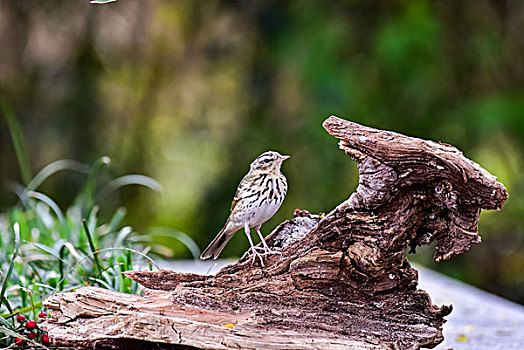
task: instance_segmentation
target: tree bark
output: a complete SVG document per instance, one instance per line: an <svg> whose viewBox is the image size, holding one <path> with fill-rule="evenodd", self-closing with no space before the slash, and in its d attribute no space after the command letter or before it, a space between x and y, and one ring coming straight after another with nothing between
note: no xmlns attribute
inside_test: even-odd
<svg viewBox="0 0 524 350"><path fill-rule="evenodd" d="M281 253L266 257L264 268L245 255L236 263L226 267L213 276L176 273L164 270L152 272L127 271L125 275L150 289L141 297L88 287L50 297L44 304L52 311L53 318L44 325L57 344L89 347L128 348L129 339L162 344L167 348L193 348L218 349L239 348L262 349L412 349L435 346L443 340L442 331L445 316L451 312L451 306L434 306L427 292L417 289L417 271L407 262L405 250L415 253L416 247L436 241L435 260L449 259L470 249L472 245L480 242L477 225L481 209L500 209L508 195L503 185L497 179L452 146L367 127L332 116L322 124L329 133L340 140L339 147L357 162L360 174L358 187L350 197L325 216L313 215L306 211L296 209L294 218L281 224L267 239L269 246Z"/></svg>

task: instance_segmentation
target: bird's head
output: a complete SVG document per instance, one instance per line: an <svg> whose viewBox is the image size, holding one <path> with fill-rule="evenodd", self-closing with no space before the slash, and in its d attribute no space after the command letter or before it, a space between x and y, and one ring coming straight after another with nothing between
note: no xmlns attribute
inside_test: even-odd
<svg viewBox="0 0 524 350"><path fill-rule="evenodd" d="M252 162L250 166L252 171L253 170L266 172L279 171L282 163L282 162L291 157L286 155L282 155L277 152L273 151L267 151L259 156Z"/></svg>

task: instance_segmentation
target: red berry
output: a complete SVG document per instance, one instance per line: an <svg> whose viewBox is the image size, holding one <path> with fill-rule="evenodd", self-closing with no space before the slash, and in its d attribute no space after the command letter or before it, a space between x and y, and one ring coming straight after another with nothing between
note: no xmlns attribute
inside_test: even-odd
<svg viewBox="0 0 524 350"><path fill-rule="evenodd" d="M29 331L28 337L31 339L35 339L37 335L35 332L31 331L30 333Z"/></svg>
<svg viewBox="0 0 524 350"><path fill-rule="evenodd" d="M36 326L36 322L32 320L31 320L26 323L26 327L29 329L34 329Z"/></svg>
<svg viewBox="0 0 524 350"><path fill-rule="evenodd" d="M24 344L24 340L20 338L16 337L15 339L15 343L18 345L22 345Z"/></svg>
<svg viewBox="0 0 524 350"><path fill-rule="evenodd" d="M39 318L43 318L47 317L47 313L43 312L40 312L38 315Z"/></svg>
<svg viewBox="0 0 524 350"><path fill-rule="evenodd" d="M20 315L17 316L17 320L20 324L21 323L25 322L26 318L24 317L26 316Z"/></svg>
<svg viewBox="0 0 524 350"><path fill-rule="evenodd" d="M49 336L46 332L42 337L42 342L45 344L49 344L50 342Z"/></svg>

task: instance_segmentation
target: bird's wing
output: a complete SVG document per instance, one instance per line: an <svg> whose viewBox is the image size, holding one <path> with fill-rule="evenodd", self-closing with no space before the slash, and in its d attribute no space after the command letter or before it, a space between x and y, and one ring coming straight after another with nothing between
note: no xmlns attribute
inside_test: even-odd
<svg viewBox="0 0 524 350"><path fill-rule="evenodd" d="M239 184L237 188L236 192L231 205L230 211L234 211L233 210L238 202L243 199L246 194L246 189L251 186L252 181L251 180L252 176L251 172L248 172L243 178Z"/></svg>
<svg viewBox="0 0 524 350"><path fill-rule="evenodd" d="M230 211L234 211L233 210L235 206L241 198L242 197L240 197L236 195L235 196L232 201Z"/></svg>

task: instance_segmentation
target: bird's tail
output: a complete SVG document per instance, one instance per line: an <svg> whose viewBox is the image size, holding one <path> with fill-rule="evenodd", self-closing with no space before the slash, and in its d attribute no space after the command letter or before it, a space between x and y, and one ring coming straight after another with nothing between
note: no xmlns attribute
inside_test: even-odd
<svg viewBox="0 0 524 350"><path fill-rule="evenodd" d="M237 230L231 228L228 222L217 235L204 251L201 255L200 258L203 260L210 258L216 259Z"/></svg>

